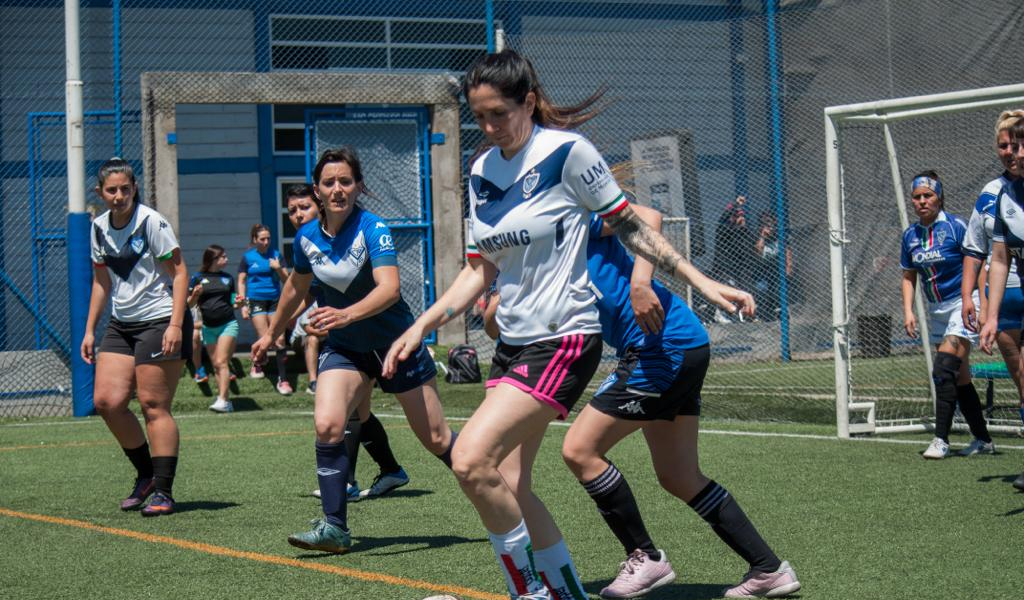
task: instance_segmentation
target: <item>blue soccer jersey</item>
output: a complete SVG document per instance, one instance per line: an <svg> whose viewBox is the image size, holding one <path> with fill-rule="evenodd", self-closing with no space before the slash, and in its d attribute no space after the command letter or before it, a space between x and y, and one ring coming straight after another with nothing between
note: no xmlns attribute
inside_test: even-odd
<svg viewBox="0 0 1024 600"><path fill-rule="evenodd" d="M328 236L317 221L308 222L297 232L294 242L294 263L296 272L305 274L313 273L318 283L316 297L318 305L344 309L364 299L376 286L372 271L377 267L397 266L397 255L390 230L378 216L356 206L336 236ZM341 329L331 330L328 335L328 345L364 353L388 347L414 322L412 311L402 298L397 302L376 315L353 323Z"/></svg>
<svg viewBox="0 0 1024 600"><path fill-rule="evenodd" d="M1024 278L1024 271L1021 266L1024 261L1024 203L1024 179L1019 179L1004 186L998 197L993 235L993 241L1005 243L1010 256L1016 262L1018 275Z"/></svg>
<svg viewBox="0 0 1024 600"><path fill-rule="evenodd" d="M991 244L994 233L996 207L999 195L1004 187L1012 181L1005 171L1001 176L987 183L980 194L968 223L967 229L963 243L963 250L965 254L981 260L990 260ZM1021 283L1019 276L1012 270L1008 275L1006 288L1019 288Z"/></svg>
<svg viewBox="0 0 1024 600"><path fill-rule="evenodd" d="M267 254L262 254L255 248L251 248L242 255L237 272L247 274L246 285L246 295L248 300L267 301L278 300L281 292L281 283L277 274L270 266L270 259L278 260L283 266L284 262L280 253L277 249L268 249Z"/></svg>
<svg viewBox="0 0 1024 600"><path fill-rule="evenodd" d="M630 297L630 283L634 262L616 236L601 236L603 221L595 215L591 218L587 254L587 266L597 301L604 342L615 348L620 358L628 347L651 349L659 348L688 349L709 344L708 334L695 315L685 302L656 281L652 281L652 287L666 313L662 331L657 334L645 335L636 321Z"/></svg>
<svg viewBox="0 0 1024 600"><path fill-rule="evenodd" d="M966 223L959 217L941 211L935 221L929 227L919 223L912 225L903 233L900 264L902 269L918 271L920 280L920 286L929 302L934 303L960 297L962 273L963 252L961 247L966 231Z"/></svg>

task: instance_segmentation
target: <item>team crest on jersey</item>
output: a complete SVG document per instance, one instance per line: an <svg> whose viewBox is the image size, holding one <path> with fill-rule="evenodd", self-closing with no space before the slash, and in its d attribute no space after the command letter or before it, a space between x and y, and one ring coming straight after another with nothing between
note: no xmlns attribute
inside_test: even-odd
<svg viewBox="0 0 1024 600"><path fill-rule="evenodd" d="M221 280L222 284L226 286L229 286L230 282L230 278L221 276Z"/></svg>
<svg viewBox="0 0 1024 600"><path fill-rule="evenodd" d="M943 229L936 232L936 241L937 245L942 245L945 240L947 236L947 232Z"/></svg>
<svg viewBox="0 0 1024 600"><path fill-rule="evenodd" d="M144 251L145 247L145 240L142 236L137 236L132 238L130 244L132 249L136 254L140 254Z"/></svg>
<svg viewBox="0 0 1024 600"><path fill-rule="evenodd" d="M540 180L540 174L534 169L528 173L524 179L522 188L524 197L527 199L536 188Z"/></svg>
<svg viewBox="0 0 1024 600"><path fill-rule="evenodd" d="M481 206L487 202L489 198L490 190L481 190L477 195L475 202L475 206Z"/></svg>
<svg viewBox="0 0 1024 600"><path fill-rule="evenodd" d="M366 251L366 247L361 245L359 246L355 246L349 249L348 254L353 260L357 264L361 264L364 259Z"/></svg>

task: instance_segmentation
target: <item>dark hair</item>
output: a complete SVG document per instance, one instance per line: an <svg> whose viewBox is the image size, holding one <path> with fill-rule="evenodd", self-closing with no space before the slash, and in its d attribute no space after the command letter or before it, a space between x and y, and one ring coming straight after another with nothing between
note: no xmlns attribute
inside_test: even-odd
<svg viewBox="0 0 1024 600"><path fill-rule="evenodd" d="M140 203L138 187L132 166L125 160L119 157L112 157L103 163L100 168L97 175L97 187L101 189L105 181L110 175L117 173L122 173L128 176L132 185L136 188L133 198L133 202Z"/></svg>
<svg viewBox="0 0 1024 600"><path fill-rule="evenodd" d="M578 104L571 106L561 106L553 104L541 87L536 71L529 60L513 50L507 49L500 52L484 55L472 64L465 75L462 85L462 93L468 101L470 91L484 84L490 85L497 89L504 98L510 99L520 105L524 103L529 93L534 92L536 103L532 118L533 122L544 127L559 129L573 129L597 116L601 109L594 107L604 94L604 89L600 89Z"/></svg>
<svg viewBox="0 0 1024 600"><path fill-rule="evenodd" d="M307 183L302 183L300 184L295 184L288 187L285 192L285 197L286 203L293 198L299 198L306 197L315 198L314 190L312 185Z"/></svg>
<svg viewBox="0 0 1024 600"><path fill-rule="evenodd" d="M325 150L321 155L314 169L313 176L314 184L318 185L324 168L328 163L344 163L349 165L354 179L359 186L360 193L374 197L365 185L360 161L354 148L350 146L344 146L339 148ZM318 196L314 195L314 200L322 214L326 212L322 201ZM356 206L362 206L357 200Z"/></svg>
<svg viewBox="0 0 1024 600"><path fill-rule="evenodd" d="M252 226L250 232L250 242L254 241L259 233L264 230L270 232L270 228L265 225L257 223Z"/></svg>
<svg viewBox="0 0 1024 600"><path fill-rule="evenodd" d="M225 249L218 245L212 244L204 250L200 272L211 272L214 261L218 259L225 254Z"/></svg>
<svg viewBox="0 0 1024 600"><path fill-rule="evenodd" d="M926 177L934 180L939 183L938 190L934 190L939 199L939 205L940 209L944 209L944 186L942 183L941 179L936 171L932 169L928 169L918 173L913 176L912 181L913 181L920 177Z"/></svg>

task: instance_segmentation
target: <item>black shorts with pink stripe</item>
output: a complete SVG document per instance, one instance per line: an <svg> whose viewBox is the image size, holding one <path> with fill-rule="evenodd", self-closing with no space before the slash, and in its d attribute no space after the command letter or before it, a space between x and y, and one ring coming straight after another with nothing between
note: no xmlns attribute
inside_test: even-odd
<svg viewBox="0 0 1024 600"><path fill-rule="evenodd" d="M550 406L556 410L560 419L564 419L584 392L599 364L602 353L601 335L596 334L574 334L562 337L517 347L499 341L496 349L486 387L491 388L503 383L511 385L529 394L539 401Z"/></svg>

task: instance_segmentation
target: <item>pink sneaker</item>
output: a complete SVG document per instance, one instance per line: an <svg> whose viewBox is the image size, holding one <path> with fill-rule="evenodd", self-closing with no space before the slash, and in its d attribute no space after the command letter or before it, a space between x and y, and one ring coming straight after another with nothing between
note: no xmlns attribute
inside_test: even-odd
<svg viewBox="0 0 1024 600"><path fill-rule="evenodd" d="M253 363L250 370L249 377L252 379L259 379L265 377L261 364Z"/></svg>
<svg viewBox="0 0 1024 600"><path fill-rule="evenodd" d="M276 386L277 391L282 395L290 395L293 393L293 389L288 381L284 379L279 379Z"/></svg>
<svg viewBox="0 0 1024 600"><path fill-rule="evenodd" d="M659 550L661 557L660 561L651 560L649 556L638 548L621 564L619 574L611 584L601 590L600 597L608 599L633 598L647 594L654 589L672 582L676 576L663 550Z"/></svg>
<svg viewBox="0 0 1024 600"><path fill-rule="evenodd" d="M743 581L735 587L726 589L723 595L727 598L741 598L764 597L772 598L786 596L800 590L801 586L793 569L787 561L783 561L777 571L770 573L751 571L746 574Z"/></svg>

